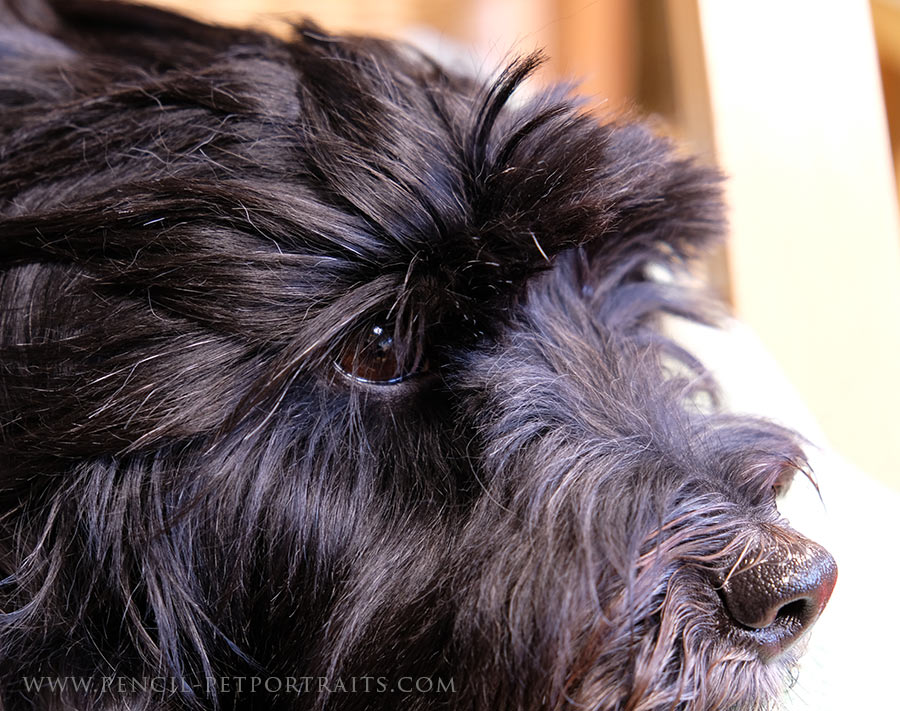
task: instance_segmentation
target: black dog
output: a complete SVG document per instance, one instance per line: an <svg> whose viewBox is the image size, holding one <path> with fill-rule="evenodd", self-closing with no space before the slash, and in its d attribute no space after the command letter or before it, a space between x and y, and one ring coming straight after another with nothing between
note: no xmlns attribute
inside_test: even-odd
<svg viewBox="0 0 900 711"><path fill-rule="evenodd" d="M774 493L806 466L794 435L766 422L716 412L713 386L700 364L663 334L658 320L666 312L702 320L705 310L690 293L647 277L652 264L676 269L723 231L717 178L634 121L595 122L559 91L516 104L509 99L539 60L519 60L487 88L443 69L411 48L369 38L331 36L304 24L288 42L262 33L210 27L159 11L88 1L1 0L0 7L0 706L5 709L239 709L692 710L769 708L792 675L798 639L820 613L836 580L834 560L779 519Z"/></svg>

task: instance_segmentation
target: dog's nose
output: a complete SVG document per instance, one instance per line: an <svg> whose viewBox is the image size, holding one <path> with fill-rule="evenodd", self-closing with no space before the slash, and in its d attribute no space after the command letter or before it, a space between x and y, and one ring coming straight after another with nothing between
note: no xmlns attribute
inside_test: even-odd
<svg viewBox="0 0 900 711"><path fill-rule="evenodd" d="M787 533L782 529L772 545L759 548L754 554L745 554L722 584L720 590L725 607L732 620L744 631L742 635L758 647L760 657L765 661L775 658L797 641L815 622L828 602L837 579L837 565L832 556L821 546L792 531Z"/></svg>

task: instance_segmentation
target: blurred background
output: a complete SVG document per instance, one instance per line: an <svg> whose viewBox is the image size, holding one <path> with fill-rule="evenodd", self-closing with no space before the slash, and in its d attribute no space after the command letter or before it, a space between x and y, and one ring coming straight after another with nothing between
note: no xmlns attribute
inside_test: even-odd
<svg viewBox="0 0 900 711"><path fill-rule="evenodd" d="M575 79L597 113L630 110L653 114L694 153L721 166L728 177L731 241L708 264L709 279L741 320L751 327L793 384L834 448L857 466L895 489L900 489L900 247L894 165L900 154L900 0L843 0L839 2L764 0L736 3L711 0L273 0L151 0L152 4L178 9L196 17L229 24L253 24L284 33L285 21L309 15L327 29L409 38L465 70L487 73L515 53L542 47L550 58L538 80L546 82Z"/></svg>

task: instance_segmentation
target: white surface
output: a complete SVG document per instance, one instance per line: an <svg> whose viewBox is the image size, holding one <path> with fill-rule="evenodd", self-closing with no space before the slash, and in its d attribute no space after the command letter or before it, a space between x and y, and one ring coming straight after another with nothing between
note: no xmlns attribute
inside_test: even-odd
<svg viewBox="0 0 900 711"><path fill-rule="evenodd" d="M900 394L900 259L896 188L868 1L756 0L749 2L698 0L716 146L716 162L729 178L724 185L729 211L729 253L732 298L738 314L757 332L841 453L872 472L880 475L900 469L900 428L896 412Z"/></svg>

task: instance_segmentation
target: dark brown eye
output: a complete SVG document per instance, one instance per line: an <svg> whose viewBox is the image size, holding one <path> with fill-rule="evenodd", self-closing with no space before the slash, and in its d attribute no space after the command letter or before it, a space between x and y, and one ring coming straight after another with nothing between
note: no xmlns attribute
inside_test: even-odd
<svg viewBox="0 0 900 711"><path fill-rule="evenodd" d="M361 382L377 384L393 384L403 380L416 371L416 362L408 366L403 362L407 360L395 345L393 337L384 327L378 325L373 327L363 339L346 347L339 360L335 362L336 368L346 376Z"/></svg>
<svg viewBox="0 0 900 711"><path fill-rule="evenodd" d="M793 467L785 467L780 472L773 483L773 488L776 498L780 498L786 494L792 483L797 470Z"/></svg>

